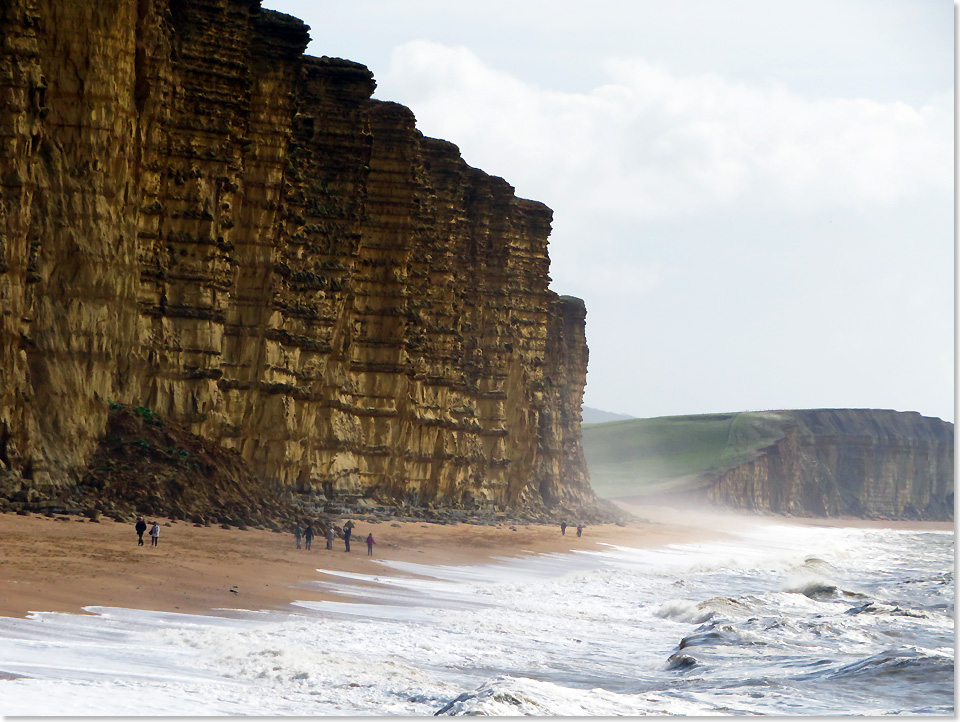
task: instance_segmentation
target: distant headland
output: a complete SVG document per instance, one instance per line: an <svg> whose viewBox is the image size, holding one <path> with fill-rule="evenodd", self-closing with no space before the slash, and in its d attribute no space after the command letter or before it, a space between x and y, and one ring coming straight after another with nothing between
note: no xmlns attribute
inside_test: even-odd
<svg viewBox="0 0 960 722"><path fill-rule="evenodd" d="M815 409L680 416L622 421L584 427L584 447L594 487L603 497L642 500L667 499L686 503L759 512L819 517L847 516L880 519L953 520L954 510L954 424L913 412L861 409Z"/></svg>

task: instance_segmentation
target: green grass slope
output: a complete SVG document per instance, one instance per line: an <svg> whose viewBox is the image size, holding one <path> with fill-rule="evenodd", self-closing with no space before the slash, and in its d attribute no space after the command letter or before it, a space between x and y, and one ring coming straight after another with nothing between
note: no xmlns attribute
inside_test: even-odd
<svg viewBox="0 0 960 722"><path fill-rule="evenodd" d="M584 450L594 489L599 496L607 498L626 497L696 488L707 483L718 473L734 467L755 457L758 451L783 437L784 416L775 412L746 412L740 413L664 417L610 422L599 424L585 424L582 429Z"/></svg>

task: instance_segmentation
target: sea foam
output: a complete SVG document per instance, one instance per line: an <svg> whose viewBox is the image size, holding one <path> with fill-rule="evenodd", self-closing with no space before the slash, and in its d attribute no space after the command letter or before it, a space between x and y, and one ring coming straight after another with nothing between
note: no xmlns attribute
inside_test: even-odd
<svg viewBox="0 0 960 722"><path fill-rule="evenodd" d="M881 530L819 529L759 524L722 543L639 549L614 546L576 555L532 555L468 567L411 565L382 561L394 574L352 574L319 570L314 584L348 595L349 602L300 602L294 611L198 616L91 607L88 615L36 614L27 619L0 619L0 672L20 677L0 681L0 712L7 715L406 715L517 714L555 715L724 714L951 714L953 709L953 535Z"/></svg>

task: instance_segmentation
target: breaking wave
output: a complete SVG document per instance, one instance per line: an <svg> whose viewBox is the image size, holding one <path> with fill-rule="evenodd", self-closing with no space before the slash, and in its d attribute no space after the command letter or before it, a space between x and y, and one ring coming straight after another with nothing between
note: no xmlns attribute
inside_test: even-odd
<svg viewBox="0 0 960 722"><path fill-rule="evenodd" d="M613 548L575 555L534 556L475 567L392 566L410 575L328 575L316 583L372 603L301 602L300 612L207 617L91 607L89 615L39 614L27 619L0 619L0 714L92 714L108 708L113 715L255 715L501 716L953 714L954 655L953 534L810 528L760 524L731 541L650 549Z"/></svg>

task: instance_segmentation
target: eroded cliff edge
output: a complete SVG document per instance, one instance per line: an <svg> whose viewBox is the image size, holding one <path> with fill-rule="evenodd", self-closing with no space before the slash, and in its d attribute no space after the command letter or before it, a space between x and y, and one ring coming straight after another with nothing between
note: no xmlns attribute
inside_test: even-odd
<svg viewBox="0 0 960 722"><path fill-rule="evenodd" d="M824 409L786 412L767 412L781 422L782 437L759 450L756 457L720 474L704 492L709 501L726 507L816 517L848 516L889 519L952 520L954 515L954 424L912 412L847 409ZM752 433L746 425L745 434Z"/></svg>
<svg viewBox="0 0 960 722"><path fill-rule="evenodd" d="M580 446L580 408L587 364L584 303L549 290L547 240L553 213L543 204L517 198L508 183L467 165L453 144L422 136L408 108L371 99L375 81L366 67L344 60L303 56L309 29L296 18L261 9L257 0L104 0L96 3L8 0L0 8L3 47L0 63L0 471L23 486L49 491L78 483L104 431L110 402L146 408L238 453L256 475L282 488L475 508L582 508L596 505Z"/></svg>
<svg viewBox="0 0 960 722"><path fill-rule="evenodd" d="M815 517L853 516L862 518L952 520L954 515L954 424L912 412L871 409L814 409L753 412L642 419L587 426L583 437L595 489L608 498L659 499L749 511Z"/></svg>

